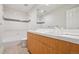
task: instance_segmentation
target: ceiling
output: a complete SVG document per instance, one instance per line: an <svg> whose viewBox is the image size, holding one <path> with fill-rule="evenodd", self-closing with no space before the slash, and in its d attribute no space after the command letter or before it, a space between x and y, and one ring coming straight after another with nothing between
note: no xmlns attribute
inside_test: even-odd
<svg viewBox="0 0 79 59"><path fill-rule="evenodd" d="M9 8L20 11L24 12L28 12L30 10L34 7L36 6L32 4L27 5L29 4L4 4L4 8Z"/></svg>
<svg viewBox="0 0 79 59"><path fill-rule="evenodd" d="M61 3L60 5L58 4L52 4L48 5L44 4L4 4L5 9L6 8L10 8L21 11L25 12L29 12L27 11L34 9L34 7L35 7L42 10L47 10L54 9L61 6Z"/></svg>
<svg viewBox="0 0 79 59"><path fill-rule="evenodd" d="M40 4L39 6L38 4L37 11L38 12L40 17L46 14L46 13L50 13L48 12L53 11L58 8L64 5L62 4L50 4L48 5L44 4Z"/></svg>
<svg viewBox="0 0 79 59"><path fill-rule="evenodd" d="M10 8L14 10L20 11L28 13L35 9L40 10L40 13L42 12L43 14L39 14L42 16L43 15L50 12L51 11L53 11L57 9L57 8L69 6L68 4L4 4L4 8L8 8L6 9ZM71 4L70 3L70 5L71 5ZM44 13L43 12L44 10Z"/></svg>
<svg viewBox="0 0 79 59"><path fill-rule="evenodd" d="M64 6L64 4L5 4L4 5L5 8L10 8L21 11L25 12L29 12L35 8L42 10L48 11L52 10L56 10L55 9L60 7L63 6ZM65 6L66 5L68 4L65 4Z"/></svg>

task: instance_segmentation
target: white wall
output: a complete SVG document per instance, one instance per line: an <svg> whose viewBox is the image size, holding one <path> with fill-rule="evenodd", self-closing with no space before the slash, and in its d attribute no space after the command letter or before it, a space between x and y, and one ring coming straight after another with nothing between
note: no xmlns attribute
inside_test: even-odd
<svg viewBox="0 0 79 59"><path fill-rule="evenodd" d="M52 26L59 25L61 27L65 28L66 26L66 16L65 9L60 9L62 8L58 9L54 11L52 11L45 16L43 20L46 22L43 24L36 24L37 19L37 15L36 10L35 10L30 13L30 17L31 21L29 24L29 28L32 29L43 28L47 28L48 26Z"/></svg>
<svg viewBox="0 0 79 59"><path fill-rule="evenodd" d="M1 33L4 29L3 30L4 25L4 21L2 15L3 17L3 5L0 4L0 31Z"/></svg>
<svg viewBox="0 0 79 59"><path fill-rule="evenodd" d="M61 27L66 28L67 27L66 22L66 11L71 8L76 7L78 6L76 5L65 5L61 7L54 10L53 10L46 15L45 15L43 20L46 22L43 24L36 24L37 18L37 14L36 9L30 12L30 17L31 21L28 25L29 29L33 29L42 28L47 28L49 26L53 26L57 25Z"/></svg>
<svg viewBox="0 0 79 59"><path fill-rule="evenodd" d="M75 7L77 8L73 8L67 11L67 28L70 29L79 29L79 7Z"/></svg>
<svg viewBox="0 0 79 59"><path fill-rule="evenodd" d="M34 11L30 12L29 16L30 15L29 17L31 21L30 21L28 25L29 29L29 30L33 30L38 28L36 23L37 17L37 15L36 10L32 10Z"/></svg>
<svg viewBox="0 0 79 59"><path fill-rule="evenodd" d="M20 11L10 8L4 8L4 16L7 17L11 18L16 19L22 20L27 18L27 14L24 12Z"/></svg>
<svg viewBox="0 0 79 59"><path fill-rule="evenodd" d="M2 42L2 38L3 28L4 27L3 24L3 17L2 19L3 13L3 7L0 3L0 44Z"/></svg>
<svg viewBox="0 0 79 59"><path fill-rule="evenodd" d="M29 16L30 15L29 18L30 16L31 22L27 23L15 22L8 21L4 21L4 28L2 29L5 29L5 32L2 37L6 36L5 37L6 39L3 38L4 43L5 42L19 40L23 40L24 37L26 37L26 33L28 29L31 30L39 28L44 28L49 26L53 26L57 25L61 27L66 28L66 11L72 7L74 6L72 5L70 6L65 6L57 9L53 11L53 10L49 13L46 15L45 14L44 21L45 19L45 24L41 24L41 25L36 24L37 16L36 9L31 12L30 12ZM7 9L5 13L3 14L7 17L18 19L27 19L25 18L29 15L26 15L26 13L23 13L23 12L10 9ZM20 36L17 36L18 35Z"/></svg>
<svg viewBox="0 0 79 59"><path fill-rule="evenodd" d="M57 8L57 9L53 11L53 10L44 17L45 19L45 24L43 24L43 27L53 26L57 25L61 27L66 28L67 27L66 20L66 11L72 8L77 7L77 5L65 5L60 8Z"/></svg>
<svg viewBox="0 0 79 59"><path fill-rule="evenodd" d="M26 40L24 39L28 37L26 37L27 35L26 36L28 28L28 23L22 22L8 21L6 21L4 20L3 28L2 29L4 30L1 35L2 39L3 42L7 42L21 40ZM4 10L4 16L8 18L18 19L18 20L22 19L26 19L27 16L26 13L19 11L8 8Z"/></svg>
<svg viewBox="0 0 79 59"><path fill-rule="evenodd" d="M52 26L56 26L57 25L64 28L66 27L66 21L65 12L62 10L56 10L58 11L54 11L53 13L47 15L45 18L46 22L45 20L46 23L44 25L45 27Z"/></svg>
<svg viewBox="0 0 79 59"><path fill-rule="evenodd" d="M3 7L0 3L0 25L3 21L3 17L2 19L3 13Z"/></svg>
<svg viewBox="0 0 79 59"><path fill-rule="evenodd" d="M4 13L4 17L15 19L22 20L27 18L27 17L26 13L24 13L20 11L14 10L9 8L5 10ZM5 25L5 29L8 30L22 30L27 29L27 23L19 22L8 21L4 21Z"/></svg>

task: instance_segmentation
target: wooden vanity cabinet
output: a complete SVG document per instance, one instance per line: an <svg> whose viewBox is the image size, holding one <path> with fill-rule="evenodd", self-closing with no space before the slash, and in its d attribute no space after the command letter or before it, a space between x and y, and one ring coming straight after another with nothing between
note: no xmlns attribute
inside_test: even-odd
<svg viewBox="0 0 79 59"><path fill-rule="evenodd" d="M28 34L28 44L27 42L28 46L28 50L33 54L68 54L75 53L79 53L79 45L77 44L76 44L69 42L58 39L54 38L52 38L40 35L33 33L28 32L27 36Z"/></svg>
<svg viewBox="0 0 79 59"><path fill-rule="evenodd" d="M79 45L77 44L72 44L70 52L72 54L79 54Z"/></svg>

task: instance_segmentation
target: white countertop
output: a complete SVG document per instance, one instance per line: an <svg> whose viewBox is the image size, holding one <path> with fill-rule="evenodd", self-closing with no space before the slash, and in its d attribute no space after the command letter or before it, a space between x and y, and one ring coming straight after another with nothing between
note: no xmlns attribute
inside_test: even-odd
<svg viewBox="0 0 79 59"><path fill-rule="evenodd" d="M64 34L59 34L47 33L37 32L33 31L29 31L29 32L41 35L48 37L54 38L66 41L74 43L79 44L79 36L77 35Z"/></svg>

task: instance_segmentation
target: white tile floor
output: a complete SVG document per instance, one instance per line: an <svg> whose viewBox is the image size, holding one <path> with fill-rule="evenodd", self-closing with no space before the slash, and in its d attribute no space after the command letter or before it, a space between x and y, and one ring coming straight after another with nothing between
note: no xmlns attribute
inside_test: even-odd
<svg viewBox="0 0 79 59"><path fill-rule="evenodd" d="M23 46L19 43L18 45L18 41L15 42L5 43L4 48L3 54L29 54L29 53L26 47L21 47Z"/></svg>
<svg viewBox="0 0 79 59"><path fill-rule="evenodd" d="M28 52L26 48L22 47L21 43L20 45L19 43L24 40L27 39L27 32L22 30L17 31L19 30L16 31L14 30L15 31L10 30L12 31L5 31L2 33L0 35L1 41L4 43L0 43L3 45L4 49L3 53L6 54L27 54Z"/></svg>

